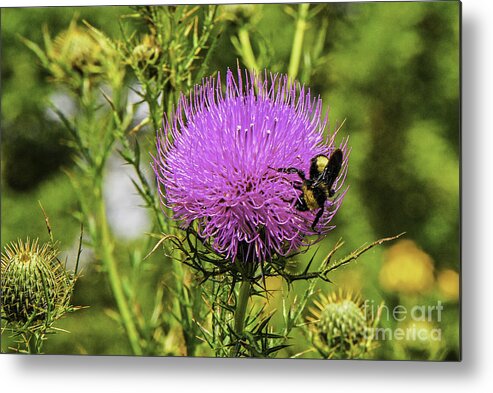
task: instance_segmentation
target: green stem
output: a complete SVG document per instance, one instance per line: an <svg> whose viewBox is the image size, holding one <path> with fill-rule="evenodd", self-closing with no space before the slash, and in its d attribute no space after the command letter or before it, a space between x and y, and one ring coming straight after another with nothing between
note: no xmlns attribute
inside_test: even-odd
<svg viewBox="0 0 493 393"><path fill-rule="evenodd" d="M42 354L42 348L44 343L43 339L45 334L36 332L30 332L28 333L22 333L21 336L24 342L25 351L29 354Z"/></svg>
<svg viewBox="0 0 493 393"><path fill-rule="evenodd" d="M23 333L23 339L25 343L25 347L26 351L30 354L36 354L37 352L35 340L35 337L33 333L25 335Z"/></svg>
<svg viewBox="0 0 493 393"><path fill-rule="evenodd" d="M42 350L44 342L44 336L46 336L42 333L34 333L35 347L36 354L42 354Z"/></svg>
<svg viewBox="0 0 493 393"><path fill-rule="evenodd" d="M192 307L191 301L184 283L185 281L185 272L181 263L174 263L174 268L177 279L177 293L179 294L179 298L175 304L179 310L181 318L181 325L187 352L186 356L195 356L195 335L193 318L190 314L190 307ZM177 251L173 252L177 254Z"/></svg>
<svg viewBox="0 0 493 393"><path fill-rule="evenodd" d="M306 29L309 5L309 3L303 3L299 5L299 9L295 32L293 40L293 44L291 52L290 61L288 71L288 75L291 79L295 79L298 73L301 59L303 43L304 35Z"/></svg>
<svg viewBox="0 0 493 393"><path fill-rule="evenodd" d="M125 329L134 355L142 355L142 350L139 343L139 336L130 311L117 268L113 253L113 245L106 217L106 212L104 200L100 195L99 200L98 222L100 223L101 238L100 247L102 254L102 261L106 269L111 288Z"/></svg>
<svg viewBox="0 0 493 393"><path fill-rule="evenodd" d="M243 59L247 68L251 70L258 71L258 66L256 62L255 56L252 48L248 31L246 28L241 28L238 33L238 37L241 45L242 51Z"/></svg>
<svg viewBox="0 0 493 393"><path fill-rule="evenodd" d="M249 297L250 295L251 283L247 280L241 282L241 284L238 296L234 317L234 331L238 336L242 336L244 331L246 314ZM233 348L233 355L235 356L238 348Z"/></svg>

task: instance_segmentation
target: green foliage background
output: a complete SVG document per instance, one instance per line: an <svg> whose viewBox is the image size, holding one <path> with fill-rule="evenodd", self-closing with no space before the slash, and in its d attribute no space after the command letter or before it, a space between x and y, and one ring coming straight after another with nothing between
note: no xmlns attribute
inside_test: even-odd
<svg viewBox="0 0 493 393"><path fill-rule="evenodd" d="M320 55L304 52L299 76L316 93L321 95L330 114L331 130L345 120L340 136L350 135L351 154L348 181L350 189L335 220L337 227L320 246L320 253L329 250L341 236L345 241L344 251L349 252L364 243L401 232L433 259L435 284L428 290L410 295L384 289L379 275L385 258L385 246L375 249L351 266L334 274L334 284L321 286L321 290L352 289L378 304L382 300L390 307L400 304L434 305L439 300L443 302L442 339L439 343L426 342L382 341L373 356L386 359L455 359L459 358L459 299L443 297L436 279L446 269L460 272L459 141L459 2L412 3L331 3L324 5L309 22L304 43L319 42ZM56 236L68 250L77 242L79 225L72 215L77 209L75 194L64 172L72 166L72 153L61 125L48 114L48 102L57 92L31 52L20 40L21 35L41 45L43 25L54 36L67 27L75 15L115 38L120 37L118 19L131 11L125 7L2 9L1 105L2 139L2 246L17 238L47 238L44 220L37 201L41 201L50 218ZM234 39L242 27L248 30L259 67L275 72L287 73L295 22L293 16L295 5L221 6L221 34L210 60L210 73L236 66L239 57ZM98 266L88 262L77 285L73 303L91 307L67 317L60 325L72 334L52 337L45 346L46 353L130 354L123 330L110 316L114 305L110 290ZM167 266L153 256L142 280L146 282L166 281ZM287 357L306 350L306 338L294 336L292 346L281 353ZM124 259L132 245L122 239L118 251ZM151 285L144 285L141 296L152 298ZM146 129L147 140L151 142L154 130ZM395 328L397 323L390 319L382 324ZM2 351L6 350L9 341L2 339ZM131 267L122 264L119 269L131 271ZM313 248L303 259L312 256ZM326 36L319 35L326 28Z"/></svg>

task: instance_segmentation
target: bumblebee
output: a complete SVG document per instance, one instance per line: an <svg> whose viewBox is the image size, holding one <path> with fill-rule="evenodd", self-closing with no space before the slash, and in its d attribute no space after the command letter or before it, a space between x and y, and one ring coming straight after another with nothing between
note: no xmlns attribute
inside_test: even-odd
<svg viewBox="0 0 493 393"><path fill-rule="evenodd" d="M318 222L323 215L327 199L334 196L335 190L332 188L341 170L343 161L343 154L341 149L336 149L330 156L330 158L324 155L317 155L311 159L310 170L310 177L307 179L303 171L294 167L286 168L276 168L278 172L290 174L297 174L302 181L301 185L294 184L295 189L302 191L294 207L300 211L311 211L319 209L311 226L314 231Z"/></svg>

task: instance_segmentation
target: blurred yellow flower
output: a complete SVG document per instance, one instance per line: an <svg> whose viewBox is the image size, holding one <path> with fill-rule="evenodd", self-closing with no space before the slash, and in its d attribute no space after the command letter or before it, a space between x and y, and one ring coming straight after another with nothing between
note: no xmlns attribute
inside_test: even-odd
<svg viewBox="0 0 493 393"><path fill-rule="evenodd" d="M442 344L442 332L441 328L428 321L420 321L410 320L403 323L400 323L394 333L394 339L398 341L397 345L402 345L407 351L422 351L427 352L427 359L435 359Z"/></svg>
<svg viewBox="0 0 493 393"><path fill-rule="evenodd" d="M266 296L264 297L258 296L254 297L255 302L260 306L265 307L265 312L268 313L274 311L279 308L282 303L283 299L287 299L288 294L283 288L283 279L280 277L266 277L265 280Z"/></svg>
<svg viewBox="0 0 493 393"><path fill-rule="evenodd" d="M412 294L421 293L429 290L433 287L434 281L434 277L433 272L434 268L432 258L422 250L411 240L401 240L389 249L379 275L379 280L381 285L385 290L395 292L406 294Z"/></svg>
<svg viewBox="0 0 493 393"><path fill-rule="evenodd" d="M441 271L438 275L437 280L439 289L442 295L448 300L456 301L459 297L459 274L455 271L450 269L446 269Z"/></svg>

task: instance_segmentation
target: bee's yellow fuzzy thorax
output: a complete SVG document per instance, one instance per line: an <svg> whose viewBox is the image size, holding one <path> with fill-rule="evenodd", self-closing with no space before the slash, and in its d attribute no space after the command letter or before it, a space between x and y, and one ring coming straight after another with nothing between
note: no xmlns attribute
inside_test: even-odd
<svg viewBox="0 0 493 393"><path fill-rule="evenodd" d="M329 160L326 156L318 156L316 162L318 172L321 173L324 171L328 164Z"/></svg>

